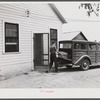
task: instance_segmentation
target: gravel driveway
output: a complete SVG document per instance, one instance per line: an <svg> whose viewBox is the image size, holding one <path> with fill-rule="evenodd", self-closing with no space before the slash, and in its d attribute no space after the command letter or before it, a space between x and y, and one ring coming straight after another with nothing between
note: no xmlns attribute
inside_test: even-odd
<svg viewBox="0 0 100 100"><path fill-rule="evenodd" d="M66 68L60 69L59 71L61 72L57 73L53 72L53 71L49 73L34 71L27 73L25 73L21 75L13 77L9 79L0 81L0 88L99 88L100 86L100 67L98 66L99 67L94 67L90 69L87 71L81 71L77 68L72 68L74 69L69 70Z"/></svg>

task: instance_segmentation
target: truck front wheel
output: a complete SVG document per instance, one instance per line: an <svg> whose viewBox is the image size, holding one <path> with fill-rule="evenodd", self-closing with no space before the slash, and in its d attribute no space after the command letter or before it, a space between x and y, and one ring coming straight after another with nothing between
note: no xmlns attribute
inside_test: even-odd
<svg viewBox="0 0 100 100"><path fill-rule="evenodd" d="M86 70L88 70L89 69L90 63L88 59L84 59L81 63L80 68L85 71Z"/></svg>

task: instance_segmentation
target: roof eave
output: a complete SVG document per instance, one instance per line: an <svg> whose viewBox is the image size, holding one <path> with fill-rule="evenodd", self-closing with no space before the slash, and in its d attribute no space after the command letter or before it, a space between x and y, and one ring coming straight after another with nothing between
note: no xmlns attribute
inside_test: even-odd
<svg viewBox="0 0 100 100"><path fill-rule="evenodd" d="M55 6L54 4L50 3L49 4L52 9L56 14L63 24L64 23L68 23L66 21L59 11Z"/></svg>

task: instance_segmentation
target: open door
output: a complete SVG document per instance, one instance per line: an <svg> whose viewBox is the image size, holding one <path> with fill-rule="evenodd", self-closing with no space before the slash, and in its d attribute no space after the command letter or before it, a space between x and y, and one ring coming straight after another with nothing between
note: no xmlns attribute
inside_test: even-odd
<svg viewBox="0 0 100 100"><path fill-rule="evenodd" d="M34 64L36 69L36 66L44 66L48 65L49 61L49 34L47 33L35 33L34 36Z"/></svg>

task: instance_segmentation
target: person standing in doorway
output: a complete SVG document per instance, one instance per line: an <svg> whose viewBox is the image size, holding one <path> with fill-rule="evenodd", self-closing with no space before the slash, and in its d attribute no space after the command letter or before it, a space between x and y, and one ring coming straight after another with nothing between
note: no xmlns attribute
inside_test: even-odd
<svg viewBox="0 0 100 100"><path fill-rule="evenodd" d="M55 72L58 72L58 67L56 55L57 50L56 49L56 43L54 42L52 42L50 49L50 58L49 71L50 71L53 65L54 62L55 66Z"/></svg>

